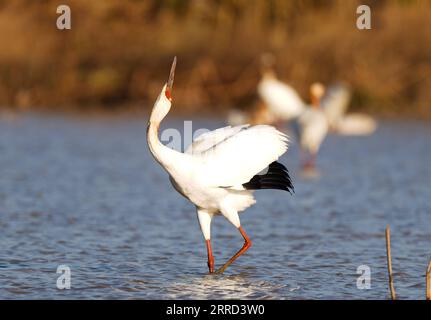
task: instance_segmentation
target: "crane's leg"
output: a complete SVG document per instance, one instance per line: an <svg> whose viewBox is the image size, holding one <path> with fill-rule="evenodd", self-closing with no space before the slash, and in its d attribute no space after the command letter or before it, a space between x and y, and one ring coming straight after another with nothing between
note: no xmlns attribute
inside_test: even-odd
<svg viewBox="0 0 431 320"><path fill-rule="evenodd" d="M316 162L317 154L318 153L314 152L301 151L301 162L303 163L302 166L303 170L314 170L316 166Z"/></svg>
<svg viewBox="0 0 431 320"><path fill-rule="evenodd" d="M305 170L312 168L312 153L309 152L305 150L301 149L301 155L302 169Z"/></svg>
<svg viewBox="0 0 431 320"><path fill-rule="evenodd" d="M317 156L316 152L312 152L311 154L310 161L310 167L311 169L315 169L316 167L316 160Z"/></svg>
<svg viewBox="0 0 431 320"><path fill-rule="evenodd" d="M206 240L207 251L208 257L208 263L209 272L212 273L214 272L214 258L212 254L212 250L210 240Z"/></svg>
<svg viewBox="0 0 431 320"><path fill-rule="evenodd" d="M308 160L308 156L306 152L301 148L300 149L300 162L303 170L304 168L304 171L307 167Z"/></svg>
<svg viewBox="0 0 431 320"><path fill-rule="evenodd" d="M210 227L213 214L201 209L197 209L197 214L201 229L202 232L205 239L206 243L208 258L208 263L209 272L212 273L214 272L214 258L212 252L211 244L210 239Z"/></svg>
<svg viewBox="0 0 431 320"><path fill-rule="evenodd" d="M239 226L238 229L241 234L243 237L245 242L244 243L243 247L233 256L220 268L215 272L220 274L224 272L229 265L233 263L236 259L251 247L252 243L245 232L241 226Z"/></svg>

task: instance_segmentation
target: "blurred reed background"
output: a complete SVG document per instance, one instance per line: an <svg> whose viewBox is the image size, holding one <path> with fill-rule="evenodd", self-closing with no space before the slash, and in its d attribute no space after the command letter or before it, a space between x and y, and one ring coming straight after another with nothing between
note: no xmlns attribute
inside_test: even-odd
<svg viewBox="0 0 431 320"><path fill-rule="evenodd" d="M207 112L254 104L256 97L256 86L259 79L259 59L262 53L271 52L276 56L278 76L289 83L305 97L310 83L317 81L328 83L340 80L350 83L354 89L353 108L381 115L408 115L414 117L431 117L431 33L429 25L431 18L431 1L395 0L391 1L291 0L164 0L132 0L52 1L0 0L0 107L18 110L118 110L131 111L151 107L167 75L173 55L179 56L174 95L177 107L172 111ZM356 25L356 7L360 4L369 4L372 11L372 30L357 30ZM69 5L72 12L72 29L64 31L56 30L56 7L61 4Z"/></svg>

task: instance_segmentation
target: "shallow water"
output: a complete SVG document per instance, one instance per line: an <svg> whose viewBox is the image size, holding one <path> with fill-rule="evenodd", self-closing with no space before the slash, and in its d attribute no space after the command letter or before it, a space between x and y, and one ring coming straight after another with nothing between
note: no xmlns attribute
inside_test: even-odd
<svg viewBox="0 0 431 320"><path fill-rule="evenodd" d="M164 171L153 161L147 149L145 137L146 119L89 120L69 119L58 117L26 116L13 122L0 121L0 299L68 298L119 299L197 298L282 299L388 299L384 230L387 223L391 225L394 278L398 297L404 299L423 299L425 295L424 271L431 256L431 169L431 125L418 122L385 122L371 137L349 137L329 136L322 148L319 161L319 176L310 179L299 173L298 152L295 143L281 160L291 170L296 192L293 196L281 191L257 191L258 203L241 215L242 225L253 241L253 247L222 275L207 275L205 244L198 226L193 206L173 190ZM233 226L220 217L213 221L212 237L216 266L220 266L242 246L242 239ZM57 290L57 265L67 264L71 270L71 290ZM359 265L368 265L371 270L371 289L359 290L356 285ZM203 128L213 129L222 125L221 121L193 120L194 129ZM183 128L183 121L170 120L163 126Z"/></svg>

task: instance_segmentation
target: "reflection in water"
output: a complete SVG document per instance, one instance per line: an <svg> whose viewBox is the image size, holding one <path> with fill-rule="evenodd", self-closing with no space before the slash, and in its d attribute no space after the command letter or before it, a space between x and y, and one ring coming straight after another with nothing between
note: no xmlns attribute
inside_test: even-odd
<svg viewBox="0 0 431 320"><path fill-rule="evenodd" d="M236 275L208 275L203 277L181 280L173 283L167 287L167 298L177 299L175 298L185 299L190 298L190 288L192 288L193 299L228 299L232 297L240 297L244 299L269 299L273 298L282 299L283 295L277 295L277 291L278 293L288 285L272 283L264 280L257 280L245 273L246 272L241 272Z"/></svg>
<svg viewBox="0 0 431 320"><path fill-rule="evenodd" d="M249 233L254 246L222 275L207 275L205 243L200 232L193 207L172 189L164 173L150 157L145 140L145 119L91 120L75 120L52 117L27 116L14 122L0 121L0 263L0 298L48 298L61 299L94 298L146 299L169 298L272 299L367 298L384 299L388 297L384 232L385 225L389 223L392 231L392 249L395 284L400 298L422 298L425 287L423 274L428 260L431 237L430 170L425 170L431 162L431 130L427 124L393 122L383 124L373 137L328 137L323 146L319 160L319 176L310 179L302 176L299 170L297 147L294 143L282 160L292 173L296 193L292 196L276 191L257 192L258 204L241 215L243 227ZM232 226L221 218L215 218L213 225L213 245L216 267L222 265L242 244L242 240ZM72 289L60 291L56 287L56 269L59 264L69 265L72 273ZM371 267L371 290L356 289L357 267L364 264ZM219 121L193 121L193 129L221 127ZM183 128L183 122L172 120L164 126Z"/></svg>

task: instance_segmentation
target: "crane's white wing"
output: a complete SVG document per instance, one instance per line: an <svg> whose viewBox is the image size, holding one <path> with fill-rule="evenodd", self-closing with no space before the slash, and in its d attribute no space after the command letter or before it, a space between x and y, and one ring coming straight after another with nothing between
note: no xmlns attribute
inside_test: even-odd
<svg viewBox="0 0 431 320"><path fill-rule="evenodd" d="M286 152L288 139L287 136L275 129L274 127L266 125L259 125L251 127L245 128L232 135L228 138L220 142L204 152L196 156L201 164L195 173L204 184L208 186L221 187L228 187L237 189L241 189L243 184L248 182L252 177L266 168L270 164L278 159L282 154Z"/></svg>
<svg viewBox="0 0 431 320"><path fill-rule="evenodd" d="M329 87L321 102L321 105L324 110L329 122L332 127L336 126L338 121L343 117L347 110L351 97L351 93L348 87L342 84L332 85L334 86Z"/></svg>
<svg viewBox="0 0 431 320"><path fill-rule="evenodd" d="M298 94L293 88L286 84L276 79L263 79L258 86L258 93L261 98L267 105L270 111L276 116L281 118L285 120L289 120L299 115L303 111L304 107L304 103Z"/></svg>
<svg viewBox="0 0 431 320"><path fill-rule="evenodd" d="M202 134L194 140L192 144L189 146L185 152L187 154L198 154L203 152L211 148L222 141L227 139L233 135L246 128L250 126L246 123L245 125L229 126L221 128L208 132Z"/></svg>
<svg viewBox="0 0 431 320"><path fill-rule="evenodd" d="M368 115L359 113L352 113L346 115L339 120L336 127L336 132L341 135L357 135L355 136L364 135L370 135L375 131L377 127L377 123L375 119Z"/></svg>

